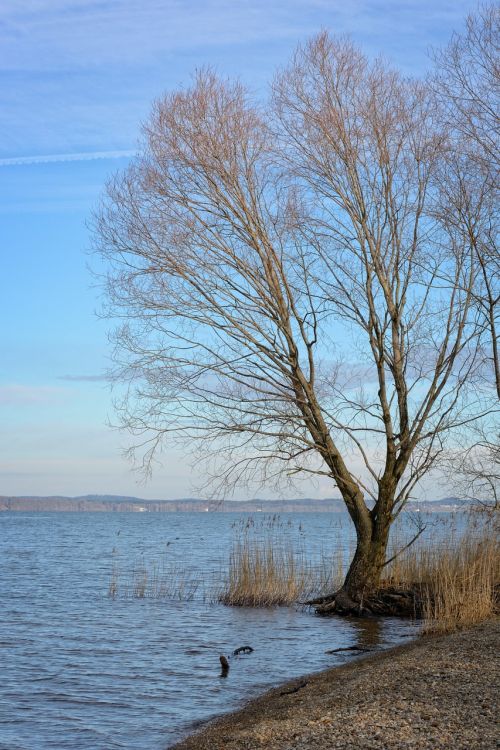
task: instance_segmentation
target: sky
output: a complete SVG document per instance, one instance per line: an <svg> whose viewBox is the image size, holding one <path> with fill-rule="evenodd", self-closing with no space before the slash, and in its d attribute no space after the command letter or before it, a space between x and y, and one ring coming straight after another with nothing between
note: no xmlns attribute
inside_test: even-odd
<svg viewBox="0 0 500 750"><path fill-rule="evenodd" d="M168 449L147 485L122 455L132 438L108 425L113 422L112 397L104 374L109 366L108 323L97 316L100 293L89 271L89 221L107 178L125 165L134 153L140 129L156 96L188 83L195 68L210 64L220 73L238 77L261 97L276 68L285 64L297 43L321 30L350 35L371 56L381 54L409 75L422 75L430 66L428 49L444 45L476 3L463 0L91 0L1 0L0 13L0 495L64 495L105 494L138 495L147 498L190 497L199 479L188 455ZM302 486L302 493L318 497L337 494L328 481Z"/></svg>

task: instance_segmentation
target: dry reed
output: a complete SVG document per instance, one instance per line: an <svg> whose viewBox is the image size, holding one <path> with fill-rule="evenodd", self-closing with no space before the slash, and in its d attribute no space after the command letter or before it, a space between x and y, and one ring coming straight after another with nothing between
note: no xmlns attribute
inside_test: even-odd
<svg viewBox="0 0 500 750"><path fill-rule="evenodd" d="M273 543L254 544L244 540L234 546L230 556L228 580L225 589L220 596L221 603L237 606L267 606L288 605L297 601L310 587L310 571L305 561L292 549L275 549Z"/></svg>
<svg viewBox="0 0 500 750"><path fill-rule="evenodd" d="M485 620L494 614L497 604L496 597L499 577L499 552L498 541L493 535L479 539L464 539L458 548L441 554L424 599L424 632L447 632L473 625Z"/></svg>
<svg viewBox="0 0 500 750"><path fill-rule="evenodd" d="M182 601L190 601L194 599L200 586L199 577L193 572L187 571L183 567L168 560L165 556L148 561L143 557L131 567L121 571L116 557L113 558L113 564L108 589L108 595L112 598L141 598L168 599Z"/></svg>
<svg viewBox="0 0 500 750"><path fill-rule="evenodd" d="M451 533L446 540L446 545L432 538L424 543L416 544L391 563L384 581L384 585L396 585L400 587L413 587L420 595L423 620L423 632L449 632L481 622L494 614L497 608L498 589L500 578L500 561L498 535L494 522L488 525L478 526L471 521L468 526L461 534Z"/></svg>
<svg viewBox="0 0 500 750"><path fill-rule="evenodd" d="M343 573L342 553L331 556L321 555L319 561L313 563L307 554L304 542L296 539L291 522L284 522L277 514L263 519L256 524L252 518L236 525L237 537L233 544L229 559L229 570L222 589L218 596L218 601L227 605L261 607L290 606L310 597L330 591L340 583Z"/></svg>
<svg viewBox="0 0 500 750"><path fill-rule="evenodd" d="M191 600L196 596L228 605L262 607L289 606L313 597L333 592L341 585L346 569L345 549L340 539L333 540L334 554L311 556L301 526L294 530L291 521L284 522L278 515L256 519L251 518L234 524L235 536L230 554L228 571L209 581L198 575L168 561L166 556L147 564L144 558L124 573L120 572L116 551L113 549L113 564L108 592L111 597L157 598ZM465 529L458 530L453 518L447 520L445 528L437 528L400 554L396 552L405 546L403 540L396 537L387 556L395 558L386 566L382 587L397 587L417 592L424 632L447 632L485 620L496 611L500 577L498 530L495 518L484 524L471 517Z"/></svg>
<svg viewBox="0 0 500 750"><path fill-rule="evenodd" d="M425 541L419 540L399 555L387 566L381 587L392 586L414 590L420 598L418 609L422 614L424 632L446 632L482 621L495 612L499 578L499 550L497 530L494 523L478 523L472 516L465 528L457 527L456 520L452 517L445 522L445 527L436 526L434 534L428 534ZM291 605L311 597L334 591L341 585L345 569L341 545L333 557L322 556L319 564L312 564L304 546L291 534L277 516L261 523L258 530L251 519L239 527L239 532L231 552L227 579L218 599L221 603L238 606L268 606ZM396 538L388 555L389 559L404 543Z"/></svg>

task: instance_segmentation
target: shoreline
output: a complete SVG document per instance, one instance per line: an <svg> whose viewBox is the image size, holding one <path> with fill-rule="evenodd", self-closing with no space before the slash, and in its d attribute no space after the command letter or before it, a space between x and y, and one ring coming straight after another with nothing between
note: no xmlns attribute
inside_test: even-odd
<svg viewBox="0 0 500 750"><path fill-rule="evenodd" d="M305 750L401 750L408 748L416 750L492 750L498 746L496 715L498 707L498 657L500 637L500 619L495 618L472 628L447 635L423 636L410 643L359 658L352 662L285 683L248 702L243 708L215 719L204 727L173 745L168 750Z"/></svg>

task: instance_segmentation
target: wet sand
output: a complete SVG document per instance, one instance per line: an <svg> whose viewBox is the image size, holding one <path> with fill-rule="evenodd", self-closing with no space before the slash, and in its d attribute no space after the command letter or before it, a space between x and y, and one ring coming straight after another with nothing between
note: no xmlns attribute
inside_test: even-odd
<svg viewBox="0 0 500 750"><path fill-rule="evenodd" d="M283 685L248 703L242 710L226 715L174 746L175 750L338 750L491 750L500 747L497 716L500 687L498 664L500 620L496 619L469 630L445 636L425 637L411 643Z"/></svg>

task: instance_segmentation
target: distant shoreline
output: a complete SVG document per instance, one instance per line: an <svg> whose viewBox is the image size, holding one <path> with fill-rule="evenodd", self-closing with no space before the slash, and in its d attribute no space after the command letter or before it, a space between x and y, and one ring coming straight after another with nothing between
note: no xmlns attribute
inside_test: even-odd
<svg viewBox="0 0 500 750"><path fill-rule="evenodd" d="M0 496L0 511L29 512L168 512L200 512L271 513L298 512L303 513L316 512L340 513L345 512L345 506L342 500L337 498L317 499L312 498L273 500L251 500L216 502L196 498L165 500L148 500L135 497L129 497L102 495L87 495L78 497L54 496ZM434 512L443 513L467 510L471 504L458 498L444 498L440 500L407 503L406 510L416 512Z"/></svg>

